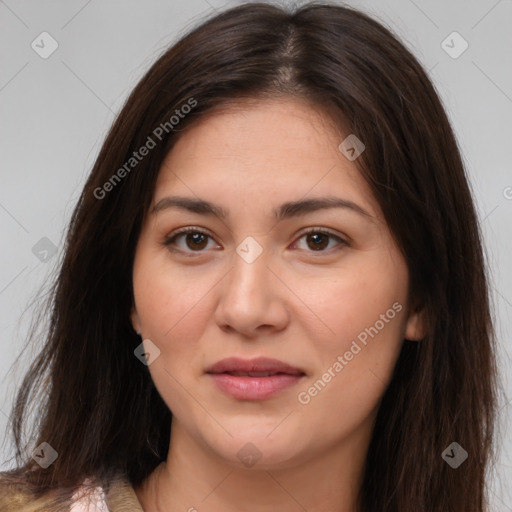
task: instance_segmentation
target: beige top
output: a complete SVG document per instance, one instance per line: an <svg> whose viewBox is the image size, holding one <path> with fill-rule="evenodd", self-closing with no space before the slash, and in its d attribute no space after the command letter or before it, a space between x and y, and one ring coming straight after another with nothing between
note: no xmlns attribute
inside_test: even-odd
<svg viewBox="0 0 512 512"><path fill-rule="evenodd" d="M93 494L85 495L85 485L91 483L86 479L82 486L75 492L71 498L64 499L42 498L37 500L27 491L8 483L0 475L0 512L8 511L13 512L144 512L132 486L125 476L119 475L111 480L107 486L94 488Z"/></svg>

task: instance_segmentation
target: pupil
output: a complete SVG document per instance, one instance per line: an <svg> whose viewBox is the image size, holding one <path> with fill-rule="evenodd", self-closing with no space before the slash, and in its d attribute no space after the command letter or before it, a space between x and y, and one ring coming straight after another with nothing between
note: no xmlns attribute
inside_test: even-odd
<svg viewBox="0 0 512 512"><path fill-rule="evenodd" d="M187 243L191 242L190 243L196 247L190 247L193 248L203 248L204 244L204 240L202 240L203 242L202 244L200 240L205 238L206 237L202 234L198 233L194 233L190 234L190 232L187 236Z"/></svg>
<svg viewBox="0 0 512 512"><path fill-rule="evenodd" d="M312 234L314 235L309 235L310 239L314 239L313 243L314 243L313 247L312 248L317 250L318 249L322 249L326 247L328 243L328 241L326 244L327 238L328 237L322 234ZM322 238L323 240L324 243L322 243Z"/></svg>

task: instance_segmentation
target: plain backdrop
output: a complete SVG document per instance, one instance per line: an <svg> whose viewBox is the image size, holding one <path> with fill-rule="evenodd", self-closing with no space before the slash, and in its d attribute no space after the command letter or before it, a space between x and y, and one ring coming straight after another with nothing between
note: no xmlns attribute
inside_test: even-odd
<svg viewBox="0 0 512 512"><path fill-rule="evenodd" d="M2 356L0 360L0 419L2 468L12 467L12 440L5 432L13 394L36 351L26 351L16 367L9 371L25 344L31 311L23 313L58 261L65 226L109 126L136 82L169 44L210 14L241 2L214 0L70 0L64 1L0 0L0 226L3 246L0 255L0 324ZM512 170L510 157L512 105L512 2L508 0L370 0L346 2L372 14L391 28L414 53L430 73L453 124L467 166L485 238L499 343L499 360L503 389L500 395L501 441L492 494L496 510L512 511L512 435L510 423L512 403L511 362L512 272L509 264L512 251Z"/></svg>

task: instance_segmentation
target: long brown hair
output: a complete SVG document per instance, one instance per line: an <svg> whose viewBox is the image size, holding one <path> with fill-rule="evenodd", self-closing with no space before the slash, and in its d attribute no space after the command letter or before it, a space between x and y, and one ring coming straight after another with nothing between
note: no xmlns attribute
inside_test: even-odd
<svg viewBox="0 0 512 512"><path fill-rule="evenodd" d="M486 508L486 478L493 447L496 395L494 342L481 237L467 177L452 129L434 87L421 65L389 29L355 9L323 3L307 4L292 11L268 4L248 3L219 13L188 33L160 57L134 89L109 132L71 218L60 272L53 286L44 346L26 376L15 401L11 420L18 468L10 473L29 483L41 494L52 489L75 486L91 475L105 482L120 470L137 486L167 456L171 413L155 389L148 370L133 354L140 341L129 322L132 303L132 267L137 239L152 198L159 167L181 132L207 112L234 99L290 96L307 100L329 115L346 134L354 133L367 147L357 162L383 212L390 229L407 262L410 278L410 296L414 308L423 308L429 332L421 342L405 341L389 387L383 396L367 457L359 504L359 512L416 511L483 512ZM33 447L47 441L59 456L46 470L34 465L22 434L37 389L46 395L39 405ZM454 470L441 455L455 441L468 453L468 459ZM141 147L150 145L148 136L154 143L146 157L130 161Z"/></svg>

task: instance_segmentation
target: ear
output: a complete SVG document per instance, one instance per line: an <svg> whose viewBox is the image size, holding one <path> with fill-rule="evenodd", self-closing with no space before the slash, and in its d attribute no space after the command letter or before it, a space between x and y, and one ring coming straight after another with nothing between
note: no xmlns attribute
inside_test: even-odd
<svg viewBox="0 0 512 512"><path fill-rule="evenodd" d="M131 319L132 326L136 333L140 335L141 333L141 324L139 316L136 310L135 306L132 306L130 317Z"/></svg>
<svg viewBox="0 0 512 512"><path fill-rule="evenodd" d="M425 337L427 332L426 327L426 317L424 309L420 309L418 310L414 310L410 312L407 320L405 332L404 339L415 341L420 341Z"/></svg>

